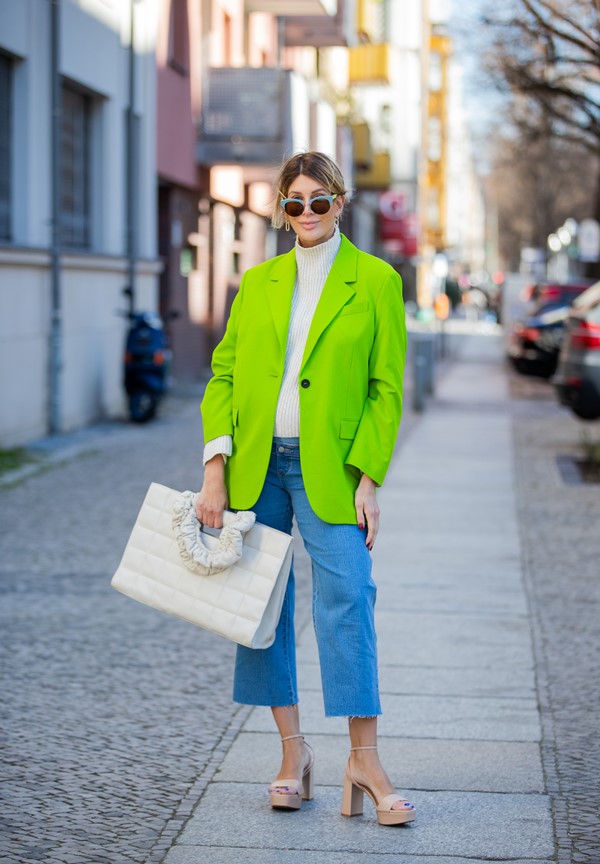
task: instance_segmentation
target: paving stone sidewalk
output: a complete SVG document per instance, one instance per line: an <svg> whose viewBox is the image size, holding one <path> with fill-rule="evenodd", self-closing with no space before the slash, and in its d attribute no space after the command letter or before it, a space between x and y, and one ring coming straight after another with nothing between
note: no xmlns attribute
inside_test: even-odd
<svg viewBox="0 0 600 864"><path fill-rule="evenodd" d="M591 731L598 715L594 690L583 685L597 676L598 535L589 529L599 524L600 502L597 488L564 489L555 461L556 449L573 448L579 424L557 405L547 385L532 385L524 395L513 390L498 336L453 340L455 360L427 411L402 445L381 494L382 532L377 545L378 622L384 714L380 724L381 749L390 772L420 808L416 824L398 830L377 826L369 809L361 819L345 820L339 814L342 772L347 750L344 720L323 718L315 641L309 626L301 635L299 650L304 729L316 751L316 797L296 814L271 812L264 789L277 768L278 745L267 710L252 710L224 761L165 860L167 864L247 862L305 864L409 864L476 864L486 862L597 862L597 748ZM561 663L561 629L565 626L574 637ZM568 571L574 596L565 597L564 582ZM574 696L575 713L567 716L567 705Z"/></svg>
<svg viewBox="0 0 600 864"><path fill-rule="evenodd" d="M241 709L229 699L233 646L183 622L143 607L108 587L149 482L156 481L178 488L197 488L201 478L199 392L169 399L161 418L151 425L110 424L44 443L42 471L9 488L0 488L0 565L2 673L2 784L0 788L0 859L7 864L105 862L112 864L160 861L227 748L229 729Z"/></svg>
<svg viewBox="0 0 600 864"><path fill-rule="evenodd" d="M600 860L600 586L600 484L582 483L571 461L582 457L581 439L588 435L600 442L600 423L587 424L557 407L548 385L533 382L529 390L538 398L538 411L520 412L513 422L524 580L528 594L531 617L538 699L542 726L542 763L554 818L557 861L561 864L598 864ZM512 377L513 392L518 394L524 384ZM571 463L570 472L563 469Z"/></svg>
<svg viewBox="0 0 600 864"><path fill-rule="evenodd" d="M556 405L546 386L516 379L505 371L500 340L490 333L487 337L450 337L454 357L422 419L408 415L389 481L381 492L382 534L376 550L383 709L381 748L390 771L419 806L418 822L411 828L387 829L375 825L367 803L366 817L345 821L339 814L341 776L347 748L343 721L323 719L314 641L309 626L301 630L300 665L304 726L317 752L317 798L293 816L271 813L264 788L277 768L278 747L267 712L231 705L232 646L191 626L137 605L107 588L131 526L122 513L134 514L151 479L181 488L197 488L199 481L199 393L169 400L163 418L145 428L114 424L73 437L54 450L55 467L0 491L0 566L2 669L2 786L0 790L0 861L12 864L87 864L91 862L173 864L236 862L456 864L502 861L598 864L598 654L599 487L565 484L555 456L574 453L582 425ZM308 621L309 575L300 556L300 624Z"/></svg>

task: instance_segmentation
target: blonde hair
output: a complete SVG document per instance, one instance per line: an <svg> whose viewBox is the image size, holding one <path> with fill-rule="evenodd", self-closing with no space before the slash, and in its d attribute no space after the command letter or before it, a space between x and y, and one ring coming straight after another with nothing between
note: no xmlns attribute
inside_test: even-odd
<svg viewBox="0 0 600 864"><path fill-rule="evenodd" d="M308 176L318 182L332 194L346 197L349 193L345 186L344 178L337 164L327 155L318 151L311 151L304 153L299 153L289 158L282 164L275 181L275 188L276 192L271 215L271 223L275 228L279 228L284 224L285 218L280 203L287 197L291 185L296 178L301 175Z"/></svg>

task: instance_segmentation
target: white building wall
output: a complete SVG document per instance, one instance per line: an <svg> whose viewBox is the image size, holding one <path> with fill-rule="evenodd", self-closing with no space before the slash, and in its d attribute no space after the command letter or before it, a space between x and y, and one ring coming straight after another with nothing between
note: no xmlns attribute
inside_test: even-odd
<svg viewBox="0 0 600 864"><path fill-rule="evenodd" d="M123 413L122 360L127 321L115 312L127 308L122 292L127 280L125 202L126 109L128 102L128 55L130 3L126 0L61 0L60 73L92 96L91 248L64 251L61 270L62 322L61 426L64 431ZM0 3L0 50L14 56L12 98L12 239L0 244L0 438L0 446L17 446L48 432L48 363L51 302L50 254L52 205L51 196L51 145L50 3L34 0ZM159 266L156 256L155 79L156 0L136 2L136 113L139 118L138 213L136 309L156 309Z"/></svg>
<svg viewBox="0 0 600 864"><path fill-rule="evenodd" d="M48 349L48 324L50 309L49 257L40 252L8 253L0 250L0 396L2 407L0 411L0 447L16 445L43 435L46 429Z"/></svg>
<svg viewBox="0 0 600 864"><path fill-rule="evenodd" d="M393 91L394 89L394 108L391 116L392 124L392 176L395 183L416 185L419 171L419 155L421 139L421 116L422 106L421 79L422 57L422 4L421 0L410 3L389 3L390 15L390 31L395 53Z"/></svg>
<svg viewBox="0 0 600 864"><path fill-rule="evenodd" d="M315 149L325 153L335 160L337 155L337 131L336 116L334 107L323 100L319 100L315 106L315 120L316 124Z"/></svg>
<svg viewBox="0 0 600 864"><path fill-rule="evenodd" d="M387 39L391 46L392 55L391 68L391 84L384 86L361 86L354 89L361 115L368 121L371 129L371 138L374 148L390 150L392 187L401 189L410 195L412 208L417 206L417 189L421 135L421 124L422 4L421 0L408 3L388 3L390 18Z"/></svg>
<svg viewBox="0 0 600 864"><path fill-rule="evenodd" d="M448 153L447 232L450 259L473 270L481 269L485 263L485 208L482 190L476 173L473 155L473 147L463 97L463 70L457 62L450 61L449 72L449 94L448 117L449 124Z"/></svg>

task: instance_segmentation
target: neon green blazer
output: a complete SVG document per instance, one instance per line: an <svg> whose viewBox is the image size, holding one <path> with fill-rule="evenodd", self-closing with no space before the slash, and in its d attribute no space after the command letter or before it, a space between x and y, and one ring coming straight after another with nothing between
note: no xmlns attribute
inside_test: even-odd
<svg viewBox="0 0 600 864"><path fill-rule="evenodd" d="M310 327L299 376L301 466L307 496L314 511L326 523L355 524L354 494L363 471L381 486L391 460L402 413L403 376L406 350L406 332L401 279L389 264L357 249L345 236L326 281ZM233 450L226 466L226 481L231 508L252 509L263 488L270 457L278 398L283 375L293 290L296 276L295 250L247 270L233 304L225 335L213 353L212 376L201 405L205 443L222 435L233 435Z"/></svg>

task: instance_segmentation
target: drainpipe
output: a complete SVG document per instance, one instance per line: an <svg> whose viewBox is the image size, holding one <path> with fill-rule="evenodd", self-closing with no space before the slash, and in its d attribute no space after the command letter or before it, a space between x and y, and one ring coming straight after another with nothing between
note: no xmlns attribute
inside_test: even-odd
<svg viewBox="0 0 600 864"><path fill-rule="evenodd" d="M125 292L129 301L129 313L133 314L135 307L136 254L136 223L135 200L136 193L135 172L136 168L135 155L135 58L135 0L130 0L130 33L128 65L128 81L129 87L127 117L126 216L127 287Z"/></svg>
<svg viewBox="0 0 600 864"><path fill-rule="evenodd" d="M276 65L278 69L283 69L283 57L285 45L285 26L286 18L283 16L277 16L277 58Z"/></svg>
<svg viewBox="0 0 600 864"><path fill-rule="evenodd" d="M51 435L59 434L61 428L61 412L62 356L62 307L61 284L61 236L60 213L61 180L60 163L61 141L61 95L60 72L60 0L51 0L51 109L52 113L51 126L52 217L51 260L51 322L49 344L49 383L48 406L48 427Z"/></svg>

